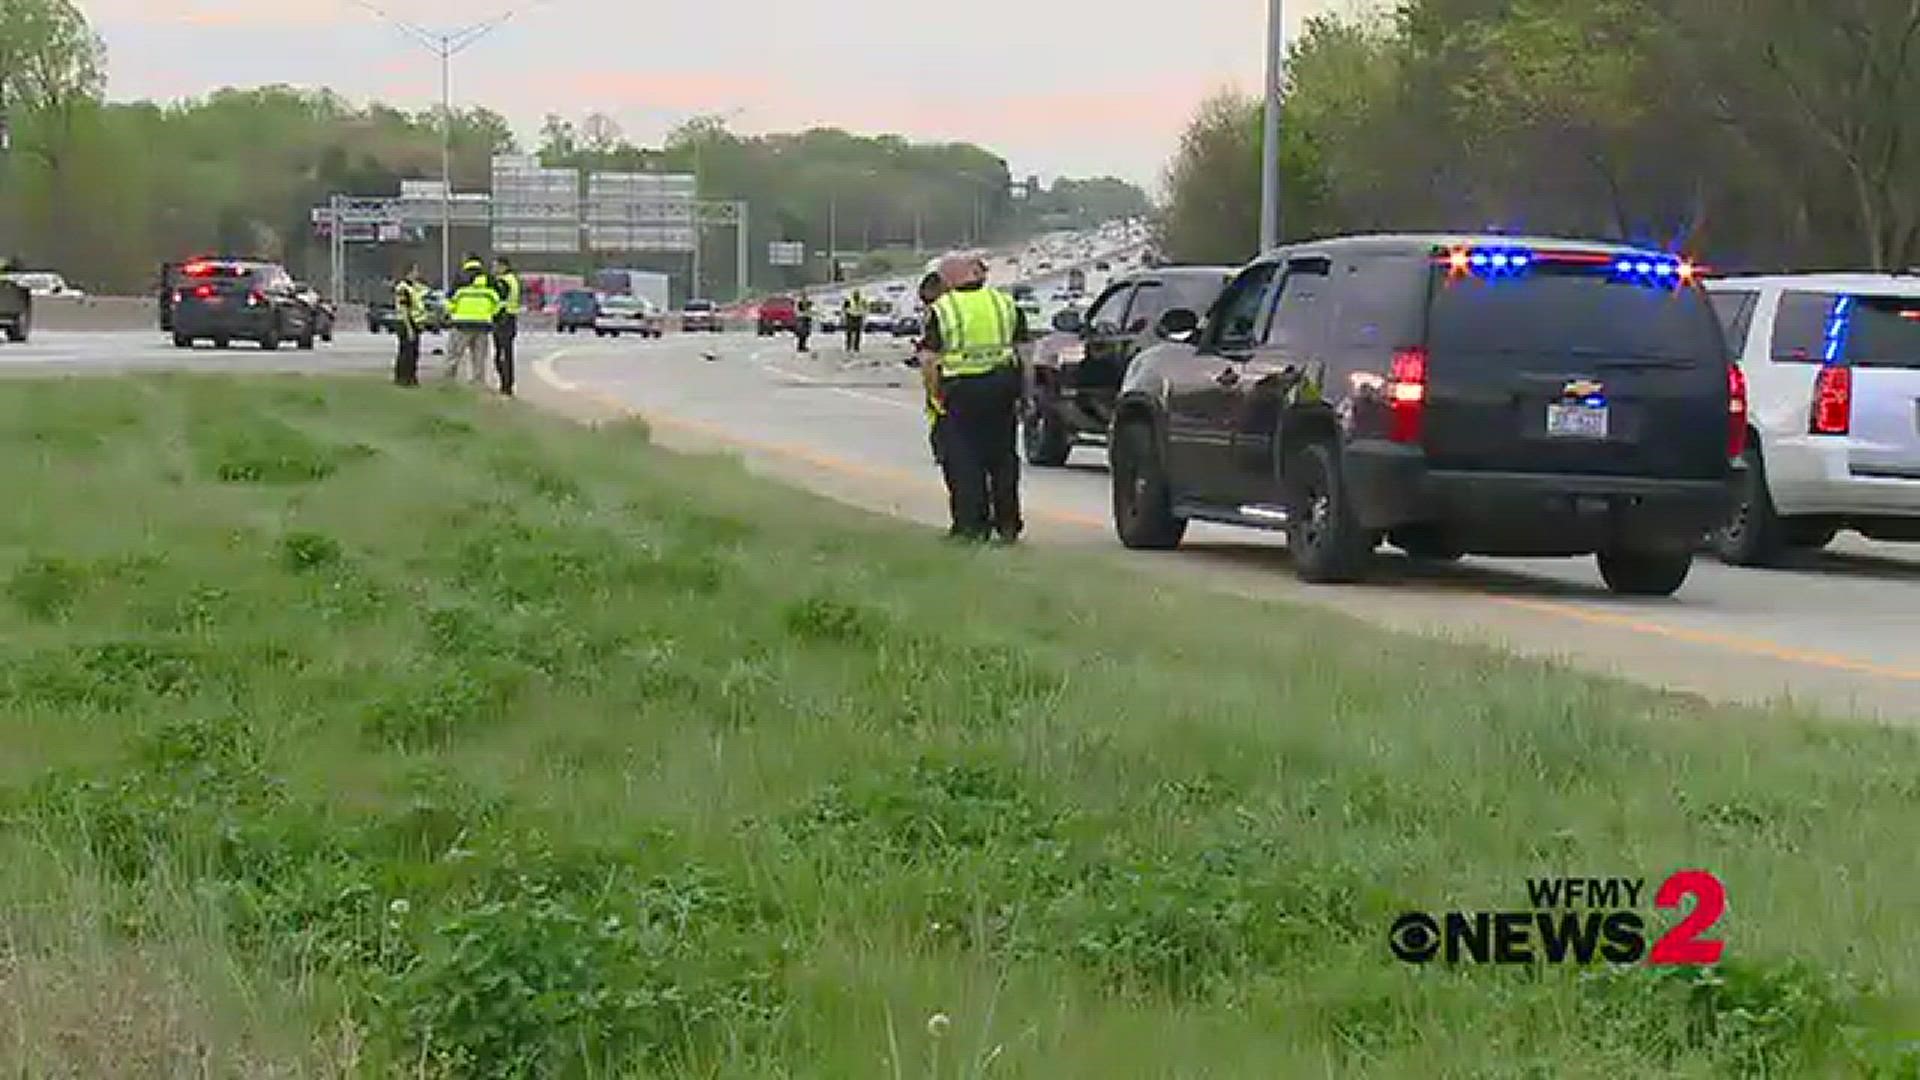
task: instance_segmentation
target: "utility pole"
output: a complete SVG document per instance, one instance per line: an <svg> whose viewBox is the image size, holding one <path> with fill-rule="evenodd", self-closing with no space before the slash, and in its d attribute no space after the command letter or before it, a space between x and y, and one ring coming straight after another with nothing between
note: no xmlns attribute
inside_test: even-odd
<svg viewBox="0 0 1920 1080"><path fill-rule="evenodd" d="M837 284L839 280L839 272L837 250L837 188L830 191L829 243L828 248L829 274L829 283Z"/></svg>
<svg viewBox="0 0 1920 1080"><path fill-rule="evenodd" d="M394 16L365 0L355 0L356 4L414 38L439 58L441 67L441 110L442 132L441 157L441 284L444 294L450 294L452 273L451 252L451 158L452 126L451 63L453 58L516 16L520 9L510 10L492 19L450 32L434 33Z"/></svg>
<svg viewBox="0 0 1920 1080"><path fill-rule="evenodd" d="M1284 55L1283 0L1269 0L1264 125L1262 151L1262 179L1260 232L1262 253L1279 245L1280 239L1280 183L1281 85Z"/></svg>

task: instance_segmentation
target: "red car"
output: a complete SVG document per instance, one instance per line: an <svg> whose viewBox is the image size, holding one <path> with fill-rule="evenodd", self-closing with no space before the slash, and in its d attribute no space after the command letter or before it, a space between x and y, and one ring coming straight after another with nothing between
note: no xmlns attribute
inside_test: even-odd
<svg viewBox="0 0 1920 1080"><path fill-rule="evenodd" d="M795 299L787 296L773 296L765 299L758 306L757 323L759 335L765 337L782 331L791 332L797 328L798 311Z"/></svg>

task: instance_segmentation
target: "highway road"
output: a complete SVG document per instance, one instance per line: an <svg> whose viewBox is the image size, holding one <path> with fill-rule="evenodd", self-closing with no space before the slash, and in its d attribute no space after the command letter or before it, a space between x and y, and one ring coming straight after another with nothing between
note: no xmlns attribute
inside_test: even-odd
<svg viewBox="0 0 1920 1080"><path fill-rule="evenodd" d="M1677 597L1661 600L1618 599L1605 591L1591 560L1466 560L1452 567L1421 567L1384 552L1375 579L1361 586L1309 587L1295 581L1277 535L1197 525L1180 551L1168 553L1126 553L1111 534L1104 456L1097 448L1080 448L1068 468L1025 471L1032 540L1098 554L1124 573L1158 574L1258 597L1327 606L1384 626L1499 647L1704 696L1902 723L1920 721L1920 546L1883 545L1844 535L1830 550L1783 570L1740 570L1703 558ZM829 345L808 357L795 355L790 338L760 339L748 332L644 342L531 333L522 337L522 399L577 415L644 414L665 445L739 451L755 468L863 507L944 526L944 494L928 453L915 373L904 366L906 342L880 337L857 359ZM0 376L97 375L162 371L380 373L389 367L393 340L350 330L310 353L252 348L176 350L155 331L42 332L28 345L0 344ZM423 366L437 373L440 358L429 356Z"/></svg>
<svg viewBox="0 0 1920 1080"><path fill-rule="evenodd" d="M1677 597L1654 600L1616 598L1606 591L1591 560L1469 559L1450 567L1417 566L1383 550L1378 577L1364 585L1307 587L1293 578L1280 537L1224 527L1196 526L1176 553L1127 553L1112 536L1104 455L1096 448L1079 448L1068 468L1024 472L1032 540L1111 554L1117 568L1167 573L1242 593L1331 607L1382 625L1506 648L1707 697L1899 722L1920 722L1920 546L1883 545L1844 535L1828 552L1781 571L1735 569L1703 556ZM692 448L731 447L768 472L866 507L944 526L944 496L928 451L915 373L903 365L907 345L882 339L857 359L830 347L809 357L795 355L791 341L729 334L716 342L583 343L536 351L535 377L554 391L649 418L662 442Z"/></svg>

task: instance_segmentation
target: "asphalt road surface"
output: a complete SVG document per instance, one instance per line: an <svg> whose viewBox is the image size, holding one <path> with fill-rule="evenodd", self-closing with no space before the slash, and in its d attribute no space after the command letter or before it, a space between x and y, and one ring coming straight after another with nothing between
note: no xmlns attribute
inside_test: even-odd
<svg viewBox="0 0 1920 1080"><path fill-rule="evenodd" d="M1712 698L1808 707L1821 713L1920 723L1920 546L1883 545L1844 535L1828 552L1783 570L1735 569L1703 556L1677 597L1656 600L1616 598L1606 591L1592 560L1468 559L1450 567L1417 566L1383 549L1378 576L1364 585L1307 587L1293 579L1282 539L1255 531L1196 525L1178 552L1130 554L1141 566L1249 594L1326 605L1384 625L1501 646ZM727 335L716 341L590 342L531 349L534 379L577 399L647 416L665 442L697 447L730 446L767 471L864 506L944 525L944 496L929 455L915 372L903 366L907 344L880 338L858 359L830 346L807 358L794 353L791 339ZM1110 526L1108 481L1101 449L1082 447L1065 469L1025 469L1024 484L1033 540L1119 551Z"/></svg>

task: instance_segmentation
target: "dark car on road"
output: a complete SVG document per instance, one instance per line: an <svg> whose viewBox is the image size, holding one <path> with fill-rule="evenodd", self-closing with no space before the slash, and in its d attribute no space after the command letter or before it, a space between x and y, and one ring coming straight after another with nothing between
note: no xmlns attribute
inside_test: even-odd
<svg viewBox="0 0 1920 1080"><path fill-rule="evenodd" d="M321 342L333 342L337 312L334 304L322 296L310 285L304 282L294 282L294 294L307 308L316 335Z"/></svg>
<svg viewBox="0 0 1920 1080"><path fill-rule="evenodd" d="M1233 268L1198 266L1132 274L1118 278L1100 294L1084 316L1069 308L1054 315L1052 329L1034 347L1021 414L1021 431L1026 460L1037 467L1064 465L1077 441L1104 442L1111 423L1114 403L1128 365L1141 350L1161 342L1157 325L1163 312L1177 308L1199 312L1207 310L1233 275Z"/></svg>
<svg viewBox="0 0 1920 1080"><path fill-rule="evenodd" d="M392 294L385 294L367 304L367 328L369 333L397 333L399 326L398 310ZM443 294L438 289L429 289L424 297L425 319L421 330L428 333L438 333L446 330L448 310Z"/></svg>
<svg viewBox="0 0 1920 1080"><path fill-rule="evenodd" d="M1172 548L1193 519L1284 530L1298 575L1311 583L1360 578L1383 539L1414 557L1597 555L1602 578L1618 594L1667 595L1681 587L1702 537L1724 520L1747 431L1745 385L1691 264L1676 256L1587 241L1420 235L1341 238L1294 245L1269 253L1239 272L1205 316L1177 307L1160 316L1160 331L1172 340L1141 353L1123 382L1110 439L1116 531L1128 547Z"/></svg>
<svg viewBox="0 0 1920 1080"><path fill-rule="evenodd" d="M218 348L225 348L234 340L251 340L267 350L277 349L283 341L295 341L301 349L312 349L318 336L313 311L299 295L292 278L283 267L275 263L231 260L207 260L184 265L172 297L171 331L174 345L185 349L200 340L209 340Z"/></svg>
<svg viewBox="0 0 1920 1080"><path fill-rule="evenodd" d="M559 294L555 304L556 316L556 329L563 334L594 330L600 306L597 294L591 290L581 289L570 289Z"/></svg>
<svg viewBox="0 0 1920 1080"><path fill-rule="evenodd" d="M25 286L0 278L0 336L9 342L24 343L30 338L32 319L32 295Z"/></svg>

